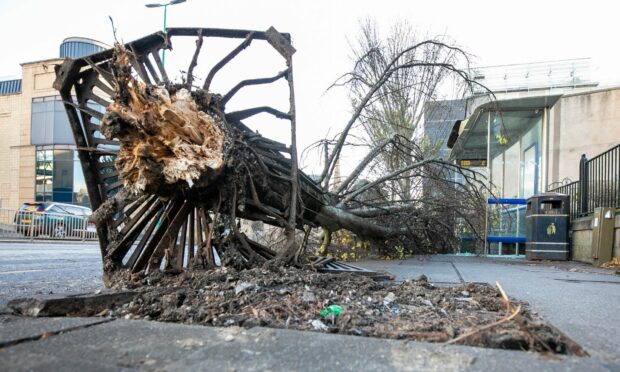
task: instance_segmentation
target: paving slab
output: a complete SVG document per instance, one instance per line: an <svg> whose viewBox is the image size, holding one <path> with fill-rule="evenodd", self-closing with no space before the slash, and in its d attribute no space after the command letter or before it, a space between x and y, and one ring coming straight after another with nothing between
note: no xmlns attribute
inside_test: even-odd
<svg viewBox="0 0 620 372"><path fill-rule="evenodd" d="M548 357L533 353L455 346L360 337L257 327L249 330L234 327L221 328L163 323L138 320L118 320L0 349L0 364L5 370L79 370L105 371L110 370L153 370L176 371L221 370L323 371L328 370L373 371L456 371L502 371L508 368L515 371L558 371L573 370L606 371L620 368L620 364L605 364L594 358L564 357Z"/></svg>
<svg viewBox="0 0 620 372"><path fill-rule="evenodd" d="M387 271L395 276L396 281L401 281L407 279L412 279L420 275L426 275L430 282L436 284L456 284L461 283L461 278L450 261L442 261L432 260L426 257L404 260L379 261L377 260L371 261L361 261L356 263L356 265L375 270Z"/></svg>

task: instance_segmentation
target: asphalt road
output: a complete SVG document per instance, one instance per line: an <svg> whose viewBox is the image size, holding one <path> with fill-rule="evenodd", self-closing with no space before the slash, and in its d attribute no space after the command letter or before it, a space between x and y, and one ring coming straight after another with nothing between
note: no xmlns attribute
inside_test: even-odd
<svg viewBox="0 0 620 372"><path fill-rule="evenodd" d="M98 244L93 242L82 243L68 242L55 242L51 243L41 242L0 242L0 309L4 307L10 299L43 294L72 293L90 292L103 288L101 261Z"/></svg>

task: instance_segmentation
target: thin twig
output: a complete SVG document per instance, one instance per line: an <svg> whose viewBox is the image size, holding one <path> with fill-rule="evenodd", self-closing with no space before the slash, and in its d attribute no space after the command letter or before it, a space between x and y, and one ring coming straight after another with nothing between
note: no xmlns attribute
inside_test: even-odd
<svg viewBox="0 0 620 372"><path fill-rule="evenodd" d="M481 332L495 327L511 320L515 318L520 312L521 308L522 307L518 306L515 311L511 314L493 323L484 326L466 333L460 336L450 340L444 343L444 345L452 344L458 342L471 336Z"/></svg>

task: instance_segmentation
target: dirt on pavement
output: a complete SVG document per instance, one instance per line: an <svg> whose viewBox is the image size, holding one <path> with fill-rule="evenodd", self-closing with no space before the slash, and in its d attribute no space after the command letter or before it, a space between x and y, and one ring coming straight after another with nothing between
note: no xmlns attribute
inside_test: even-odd
<svg viewBox="0 0 620 372"><path fill-rule="evenodd" d="M587 355L579 346L545 321L528 307L527 303L510 300L513 311L519 307L519 314L507 320L510 314L505 301L497 289L486 284L472 283L451 287L437 287L428 282L424 276L400 283L378 282L366 277L352 274L330 274L285 267L239 270L227 268L170 275L158 272L139 278L118 278L116 288L139 290L138 296L132 302L104 311L102 315L114 317L217 326L262 326L375 337L446 343L459 337L457 344L485 347L565 354ZM337 305L343 309L339 315L330 314L329 305ZM502 324L490 327L495 321Z"/></svg>

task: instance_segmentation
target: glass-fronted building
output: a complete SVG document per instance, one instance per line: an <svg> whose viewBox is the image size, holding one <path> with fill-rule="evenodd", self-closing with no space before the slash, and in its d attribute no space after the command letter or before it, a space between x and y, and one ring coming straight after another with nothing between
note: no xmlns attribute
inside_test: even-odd
<svg viewBox="0 0 620 372"><path fill-rule="evenodd" d="M0 81L0 209L17 209L25 202L42 201L51 201L89 206L89 201L73 135L63 103L58 93L53 87L55 76L54 66L62 63L62 58L78 58L110 48L109 46L91 39L78 37L69 37L60 44L58 58L53 58L21 63L21 77ZM89 104L89 108L103 112L103 107L96 104Z"/></svg>
<svg viewBox="0 0 620 372"><path fill-rule="evenodd" d="M36 160L35 169L35 201L50 201L77 204L86 206L90 205L83 174L76 150L72 131L60 96L49 96L32 98L31 133L31 144L36 146L35 155ZM64 40L60 47L60 58L77 58L104 50L106 45L91 39L73 37ZM102 110L99 105L93 109Z"/></svg>
<svg viewBox="0 0 620 372"><path fill-rule="evenodd" d="M546 182L545 162L546 140L545 134L548 127L549 110L559 99L561 95L538 96L488 102L478 106L470 116L459 124L459 136L452 146L451 158L461 165L476 164L484 166L483 173L488 176L489 196L489 207L487 211L485 253L492 254L524 254L525 247L525 200L530 197L545 190Z"/></svg>
<svg viewBox="0 0 620 372"><path fill-rule="evenodd" d="M83 174L75 146L73 134L60 96L49 96L32 98L31 131L31 144L35 146L35 201L50 201L77 204L86 206L90 205ZM103 107L96 104L90 104L90 108L103 112Z"/></svg>
<svg viewBox="0 0 620 372"><path fill-rule="evenodd" d="M36 160L35 201L55 201L59 202L77 204L86 206L90 205L83 174L80 163L75 150L70 147L56 146L50 147L42 146L37 148L36 155Z"/></svg>

